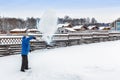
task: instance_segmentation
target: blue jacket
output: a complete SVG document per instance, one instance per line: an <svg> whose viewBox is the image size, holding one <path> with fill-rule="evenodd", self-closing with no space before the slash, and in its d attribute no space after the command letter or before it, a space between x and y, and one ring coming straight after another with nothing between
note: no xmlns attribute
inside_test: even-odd
<svg viewBox="0 0 120 80"><path fill-rule="evenodd" d="M25 36L23 36L22 39L22 43L21 47L22 47L21 55L28 55L28 54L30 50L30 40L35 38L33 36L29 36L28 38Z"/></svg>

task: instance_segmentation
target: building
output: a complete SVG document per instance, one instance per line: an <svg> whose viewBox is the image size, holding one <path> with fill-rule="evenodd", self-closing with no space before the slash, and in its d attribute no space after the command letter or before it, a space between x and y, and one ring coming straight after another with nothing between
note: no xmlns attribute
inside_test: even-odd
<svg viewBox="0 0 120 80"><path fill-rule="evenodd" d="M41 33L36 29L29 29L25 28L23 29L15 28L17 29L10 30L10 34L13 35L22 35L26 33Z"/></svg>
<svg viewBox="0 0 120 80"><path fill-rule="evenodd" d="M110 24L113 31L114 30L120 30L120 18L118 18L118 19L114 21Z"/></svg>
<svg viewBox="0 0 120 80"><path fill-rule="evenodd" d="M58 28L56 33L61 33L59 34L68 33L72 33L76 31L77 30L72 29L74 28L71 28L67 27L69 28L65 27L60 27Z"/></svg>
<svg viewBox="0 0 120 80"><path fill-rule="evenodd" d="M27 32L30 33L39 33L41 32L37 29L28 29Z"/></svg>
<svg viewBox="0 0 120 80"><path fill-rule="evenodd" d="M21 35L26 33L27 31L27 29L26 28L22 29L16 28L17 29L10 30L10 34L15 35Z"/></svg>
<svg viewBox="0 0 120 80"><path fill-rule="evenodd" d="M77 31L73 29L70 23L67 23L63 24L58 24L57 26L58 28L56 33L68 33Z"/></svg>

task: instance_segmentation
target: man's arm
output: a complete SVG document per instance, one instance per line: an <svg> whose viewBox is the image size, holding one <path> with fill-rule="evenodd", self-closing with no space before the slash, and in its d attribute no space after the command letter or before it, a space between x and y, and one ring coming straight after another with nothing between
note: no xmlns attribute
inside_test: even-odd
<svg viewBox="0 0 120 80"><path fill-rule="evenodd" d="M27 38L28 40L35 39L37 38L33 36L30 36Z"/></svg>

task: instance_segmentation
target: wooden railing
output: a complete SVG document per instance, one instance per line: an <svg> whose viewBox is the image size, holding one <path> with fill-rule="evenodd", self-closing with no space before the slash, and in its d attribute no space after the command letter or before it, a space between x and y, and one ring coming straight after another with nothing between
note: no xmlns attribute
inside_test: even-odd
<svg viewBox="0 0 120 80"><path fill-rule="evenodd" d="M80 32L82 33L77 33L61 34L54 34L53 39L52 45L50 46L48 46L42 38L42 34L30 34L36 36L39 40L40 41L32 40L31 43L31 49L33 50L47 48L61 47L65 46L76 45L86 43L88 44L89 43L101 42L108 41L119 40L120 38L120 32ZM22 36L0 36L0 55L1 55L17 54L21 52L21 40Z"/></svg>
<svg viewBox="0 0 120 80"><path fill-rule="evenodd" d="M0 36L0 45L4 45L13 44L21 44L21 40L22 36Z"/></svg>

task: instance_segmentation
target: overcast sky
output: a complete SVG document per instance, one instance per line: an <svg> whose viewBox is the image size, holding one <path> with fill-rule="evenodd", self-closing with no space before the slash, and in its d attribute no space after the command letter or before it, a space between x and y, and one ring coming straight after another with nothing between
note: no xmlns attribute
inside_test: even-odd
<svg viewBox="0 0 120 80"><path fill-rule="evenodd" d="M89 18L95 17L98 21L103 22L110 22L116 19L120 16L120 0L0 0L0 14L1 16L10 17L17 17L21 18L30 17L41 17L44 11L49 10L47 9L52 9L56 11L56 12L59 17L63 17L63 16L67 15L71 17L75 17L82 18L91 17Z"/></svg>

